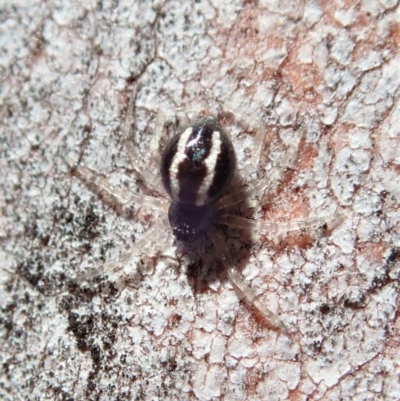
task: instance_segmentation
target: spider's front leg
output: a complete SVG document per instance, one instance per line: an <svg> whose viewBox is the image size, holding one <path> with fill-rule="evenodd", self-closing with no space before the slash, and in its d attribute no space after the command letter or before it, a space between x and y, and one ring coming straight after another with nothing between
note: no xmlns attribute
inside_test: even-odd
<svg viewBox="0 0 400 401"><path fill-rule="evenodd" d="M155 133L150 143L150 157L143 157L143 155L139 153L136 146L134 146L131 135L131 130L133 122L134 105L136 98L136 88L130 100L126 114L124 126L124 135L125 143L132 166L134 169L144 181L149 188L162 193L162 185L158 174L155 174L149 167L150 161L153 159L157 159L157 144L159 139L157 125L156 126ZM143 165L143 160L147 160L147 166Z"/></svg>
<svg viewBox="0 0 400 401"><path fill-rule="evenodd" d="M124 190L112 184L107 180L103 178L89 168L84 166L80 166L67 156L63 154L62 158L66 165L70 168L71 172L83 181L90 189L99 194L104 194L116 200L126 207L132 205L137 205L166 213L169 205L167 199L159 199L154 197L136 194L126 190Z"/></svg>
<svg viewBox="0 0 400 401"><path fill-rule="evenodd" d="M279 166L275 166L266 172L264 176L255 183L249 177L256 175L258 170L264 145L264 141L266 134L266 126L259 120L248 122L245 116L239 114L239 118L243 120L242 124L255 133L254 141L250 158L246 164L238 171L233 185L247 183L248 185L244 187L242 186L221 198L217 203L217 209L227 208L264 192L268 189L271 194L276 191L282 179L283 173L287 169L292 168L298 156L298 148L302 135L300 135L292 142L287 145L284 161Z"/></svg>
<svg viewBox="0 0 400 401"><path fill-rule="evenodd" d="M268 235L270 233L279 235L279 234L321 226L326 226L332 229L341 224L344 218L344 214L339 213L328 215L328 216L308 218L276 223L268 223L263 221L244 218L229 214L225 214L221 216L220 221L221 223L234 228L249 230L255 230L260 233Z"/></svg>

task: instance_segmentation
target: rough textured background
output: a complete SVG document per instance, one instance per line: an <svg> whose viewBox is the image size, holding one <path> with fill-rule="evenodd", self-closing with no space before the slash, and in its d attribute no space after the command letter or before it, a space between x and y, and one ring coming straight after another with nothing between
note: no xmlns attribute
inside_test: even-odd
<svg viewBox="0 0 400 401"><path fill-rule="evenodd" d="M21 1L0 5L1 140L0 145L0 399L5 400L337 400L398 400L400 396L400 333L398 283L400 271L400 142L400 66L400 14L398 0L338 1L165 1L85 1ZM109 177L111 181L136 191L143 188L132 173L122 138L122 123L129 98L135 82L139 84L135 125L136 140L145 145L153 128L156 109L182 107L200 101L217 101L248 115L257 115L268 124L264 162L285 160L285 145L302 131L296 166L286 172L276 194L264 197L263 219L270 221L324 215L340 209L346 214L345 222L330 232L290 234L255 246L240 265L250 284L293 333L292 340L267 329L252 311L241 302L221 269L216 269L207 284L186 273L186 262L169 249L166 255L140 255L129 265L151 270L149 275L138 273L133 287L102 283L83 289L70 283L77 273L103 264L125 250L153 220L142 223L121 216L68 173L59 156L63 152Z"/></svg>

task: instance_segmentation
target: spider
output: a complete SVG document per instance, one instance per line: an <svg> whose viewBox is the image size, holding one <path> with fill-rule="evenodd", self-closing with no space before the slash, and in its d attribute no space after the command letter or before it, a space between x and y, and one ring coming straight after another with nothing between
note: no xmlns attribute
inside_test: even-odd
<svg viewBox="0 0 400 401"><path fill-rule="evenodd" d="M338 216L320 217L281 223L271 223L237 216L226 211L233 206L240 204L273 186L279 178L278 171L270 171L255 184L245 187L243 178L256 173L264 143L265 131L261 122L257 121L248 122L242 115L239 118L249 130L255 132L251 159L241 170L237 169L236 153L231 139L220 121L227 115L238 117L235 112L210 113L207 107L201 106L185 111L185 115L193 114L197 117L192 119L174 134L163 149L161 156L157 148L164 139L163 134L168 116L160 110L157 115L155 132L151 140L150 159L156 160L160 167L159 174L155 174L148 166L142 166L143 158L130 139L135 94L130 101L125 121L124 133L127 150L133 167L149 188L159 193L164 189L164 196L158 197L136 194L115 186L88 168L80 166L67 156L63 154L63 160L72 172L82 180L87 186L92 187L99 193L105 193L125 205L136 205L168 216L168 221L164 218L153 224L133 246L116 260L107 263L100 269L81 275L78 280L87 280L110 270L117 270L135 254L140 254L151 243L161 242L165 236L165 227L169 226L177 243L194 244L206 236L210 239L233 284L243 295L248 304L256 309L266 320L270 328L289 335L289 331L282 321L267 307L246 283L242 275L236 268L223 236L218 227L224 225L235 229L256 230L265 234L269 232L285 232L325 224ZM295 145L289 152L288 160L292 159L296 152ZM176 116L180 111L171 114Z"/></svg>

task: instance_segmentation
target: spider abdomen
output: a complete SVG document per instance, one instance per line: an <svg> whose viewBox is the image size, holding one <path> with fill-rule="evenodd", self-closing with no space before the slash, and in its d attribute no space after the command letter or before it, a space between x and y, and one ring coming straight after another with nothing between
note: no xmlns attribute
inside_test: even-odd
<svg viewBox="0 0 400 401"><path fill-rule="evenodd" d="M236 157L231 141L218 122L211 116L198 120L179 134L173 137L165 149L162 157L161 168L161 173L164 187L174 201L183 204L201 207L217 200L225 193L231 182L236 166Z"/></svg>

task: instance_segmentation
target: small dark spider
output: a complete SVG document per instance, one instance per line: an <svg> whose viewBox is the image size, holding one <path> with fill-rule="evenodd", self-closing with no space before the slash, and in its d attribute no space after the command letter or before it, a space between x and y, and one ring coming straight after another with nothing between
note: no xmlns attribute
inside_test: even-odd
<svg viewBox="0 0 400 401"><path fill-rule="evenodd" d="M176 240L190 244L205 236L209 236L234 285L244 296L247 302L258 310L267 320L271 327L288 335L287 329L280 319L267 308L252 289L246 284L242 275L236 270L223 237L217 229L217 225L221 224L240 229L255 229L265 233L290 231L325 224L333 217L315 218L284 223L270 223L239 217L222 211L228 207L241 203L250 197L262 192L280 178L274 170L251 187L236 189L227 194L231 186L240 183L236 169L236 155L230 138L214 116L208 115L198 118L172 137L164 149L160 160L156 150L161 139L167 116L158 112L155 134L152 140L152 149L150 158L156 159L160 166L161 180L148 166L142 167L143 158L136 150L129 137L130 129L132 124L133 104L132 99L127 115L125 129L126 145L134 168L151 188L160 193L161 184L172 200L160 199L151 196L139 195L117 188L86 167L79 166L67 156L63 156L64 161L75 174L90 186L94 186L98 192L104 192L121 202L128 205L134 204L164 213L168 213L169 224ZM109 262L101 269L81 276L85 281L106 271L115 270L125 263L135 254L140 254L149 242L156 243L165 237L165 223L161 222L152 225L148 231L136 242L132 248L115 261ZM246 177L257 169L264 141L264 131L261 124L253 122L253 129L256 133L251 160L240 172L242 177ZM206 108L200 107L195 110L200 115ZM294 145L291 153L297 152ZM287 159L293 159L292 155Z"/></svg>
<svg viewBox="0 0 400 401"><path fill-rule="evenodd" d="M162 181L165 189L172 199L168 214L169 220L173 233L177 240L188 242L192 242L210 231L216 220L215 204L226 193L231 184L236 168L236 156L231 140L214 117L208 116L194 122L182 132L174 136L167 145L163 153L161 163L161 171Z"/></svg>

